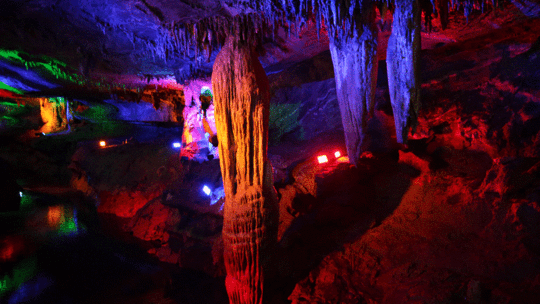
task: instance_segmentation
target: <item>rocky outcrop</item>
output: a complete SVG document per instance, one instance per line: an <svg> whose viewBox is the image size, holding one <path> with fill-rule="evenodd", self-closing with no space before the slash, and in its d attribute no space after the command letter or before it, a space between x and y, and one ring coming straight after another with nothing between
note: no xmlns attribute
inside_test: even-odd
<svg viewBox="0 0 540 304"><path fill-rule="evenodd" d="M153 199L161 195L168 185L179 177L180 173L179 158L167 147L161 147L156 151L156 146L151 144L141 144L131 143L103 148L98 148L97 143L94 147L82 146L73 155L70 167L73 173L71 181L72 186L86 194L95 198L99 203L98 212L112 213L120 217L133 217L137 211Z"/></svg>
<svg viewBox="0 0 540 304"><path fill-rule="evenodd" d="M447 158L448 166L444 169L429 170L429 163L410 153L401 153L399 163L415 167L421 174L414 178L402 197L396 196L400 201L393 212L378 225L355 237L353 241L325 257L296 287L289 299L294 303L407 303L462 302L475 303L507 303L513 299L532 303L537 295L539 280L537 263L540 259L538 248L538 228L539 208L536 193L540 181L536 173L538 159L497 161L472 168L462 167L457 158ZM388 187L376 181L385 173L377 173L374 177L374 200L381 202L385 200L377 195L392 191L380 191ZM391 190L395 185L395 174L392 179L384 178ZM480 165L483 156L470 154ZM379 206L364 214L372 214Z"/></svg>
<svg viewBox="0 0 540 304"><path fill-rule="evenodd" d="M115 100L107 100L106 102L118 108L117 119L129 121L151 121L174 122L184 124L183 111L185 104L184 91L179 87L174 87L158 85L148 85L141 89L134 90L117 89L112 92L116 98Z"/></svg>
<svg viewBox="0 0 540 304"><path fill-rule="evenodd" d="M267 158L269 102L269 89L268 80L251 43L241 40L239 33L229 37L215 61L212 77L214 96L216 125L219 141L220 164L225 192L224 223L223 228L224 260L227 272L226 285L230 303L262 303L263 299L265 271L265 262L272 244L276 242L277 223L275 219L277 210L277 203L273 187L271 166Z"/></svg>

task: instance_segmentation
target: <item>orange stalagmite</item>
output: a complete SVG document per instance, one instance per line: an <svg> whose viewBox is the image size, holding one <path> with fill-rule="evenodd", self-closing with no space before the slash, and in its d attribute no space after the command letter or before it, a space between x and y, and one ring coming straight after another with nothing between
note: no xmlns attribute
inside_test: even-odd
<svg viewBox="0 0 540 304"><path fill-rule="evenodd" d="M220 164L225 190L224 225L223 230L225 267L227 271L226 286L230 303L262 303L265 263L268 259L269 248L276 243L277 229L277 200L272 181L272 170L267 158L269 107L269 86L267 77L257 57L252 44L239 40L238 36L231 35L215 60L212 78L214 97L216 125L219 142Z"/></svg>

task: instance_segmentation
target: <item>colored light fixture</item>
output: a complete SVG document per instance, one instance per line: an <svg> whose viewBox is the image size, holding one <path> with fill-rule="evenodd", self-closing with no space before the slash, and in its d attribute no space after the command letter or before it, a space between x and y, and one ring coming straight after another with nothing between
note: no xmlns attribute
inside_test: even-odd
<svg viewBox="0 0 540 304"><path fill-rule="evenodd" d="M336 151L334 154L335 158L337 158L341 157L341 155L340 151Z"/></svg>
<svg viewBox="0 0 540 304"><path fill-rule="evenodd" d="M174 142L173 144L173 148L177 148L175 149L181 148L181 143L179 142Z"/></svg>
<svg viewBox="0 0 540 304"><path fill-rule="evenodd" d="M203 191L206 195L210 196L211 194L211 189L207 186L206 185L203 187Z"/></svg>
<svg viewBox="0 0 540 304"><path fill-rule="evenodd" d="M105 147L106 146L106 142L104 141L100 141L99 144L101 147Z"/></svg>
<svg viewBox="0 0 540 304"><path fill-rule="evenodd" d="M326 155L321 155L317 157L319 164L327 163L328 161L328 159Z"/></svg>

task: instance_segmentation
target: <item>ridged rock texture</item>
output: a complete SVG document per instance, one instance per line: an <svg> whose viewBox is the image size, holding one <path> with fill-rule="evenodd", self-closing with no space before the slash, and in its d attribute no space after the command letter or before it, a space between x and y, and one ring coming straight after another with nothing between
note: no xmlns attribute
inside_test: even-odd
<svg viewBox="0 0 540 304"><path fill-rule="evenodd" d="M396 0L393 18L393 24L392 33L388 41L387 56L387 66L389 90L395 123L397 143L406 143L410 127L415 127L418 115L420 104L419 96L420 88L418 77L418 60L420 49L420 9L417 1L401 0Z"/></svg>
<svg viewBox="0 0 540 304"><path fill-rule="evenodd" d="M336 89L344 130L348 154L352 164L356 164L362 152L370 149L364 143L368 121L373 114L374 108L374 100L377 76L378 63L377 56L377 28L375 24L375 10L370 1L364 1L359 13L354 15L350 25L343 31L341 25L336 29L329 25L330 50L335 72ZM349 26L351 31L347 31Z"/></svg>
<svg viewBox="0 0 540 304"><path fill-rule="evenodd" d="M267 159L269 106L269 86L267 77L253 48L253 44L239 39L240 35L230 35L215 61L212 76L212 84L214 93L215 117L219 142L220 164L225 192L224 221L223 234L225 267L227 272L226 285L230 303L263 303L264 259L268 258L269 247L276 243L277 227L277 202L272 182L272 171Z"/></svg>
<svg viewBox="0 0 540 304"><path fill-rule="evenodd" d="M41 132L46 133L56 132L65 130L68 126L67 111L67 103L63 97L59 97L57 98L39 98L40 107L41 113L41 117L44 124L40 130Z"/></svg>

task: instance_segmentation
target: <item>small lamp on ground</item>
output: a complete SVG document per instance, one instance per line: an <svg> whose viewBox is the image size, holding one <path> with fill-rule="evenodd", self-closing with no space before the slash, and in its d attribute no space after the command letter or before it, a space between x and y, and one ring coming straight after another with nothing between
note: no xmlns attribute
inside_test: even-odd
<svg viewBox="0 0 540 304"><path fill-rule="evenodd" d="M321 155L317 157L317 159L319 163L319 164L328 163L328 159L326 155Z"/></svg>

